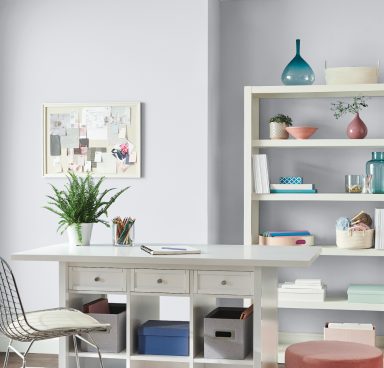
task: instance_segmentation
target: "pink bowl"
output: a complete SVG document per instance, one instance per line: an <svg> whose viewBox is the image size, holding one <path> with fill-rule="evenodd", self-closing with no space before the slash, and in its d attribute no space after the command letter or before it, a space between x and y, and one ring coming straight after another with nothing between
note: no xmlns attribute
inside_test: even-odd
<svg viewBox="0 0 384 368"><path fill-rule="evenodd" d="M307 139L311 137L317 130L319 128L307 126L303 126L301 127L287 127L285 128L288 133L293 137L297 139Z"/></svg>

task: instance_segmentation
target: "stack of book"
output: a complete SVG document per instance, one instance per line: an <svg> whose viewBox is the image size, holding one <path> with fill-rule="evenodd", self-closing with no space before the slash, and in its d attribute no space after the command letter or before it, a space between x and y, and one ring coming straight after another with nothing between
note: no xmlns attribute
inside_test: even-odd
<svg viewBox="0 0 384 368"><path fill-rule="evenodd" d="M384 232L384 209L375 209L375 248L378 249L384 249L384 235L383 230Z"/></svg>
<svg viewBox="0 0 384 368"><path fill-rule="evenodd" d="M315 188L314 184L270 184L270 193L315 193L318 191Z"/></svg>
<svg viewBox="0 0 384 368"><path fill-rule="evenodd" d="M326 286L322 283L321 279L296 279L295 282L286 282L279 284L278 291L278 297L279 301L300 301L321 302L325 300Z"/></svg>
<svg viewBox="0 0 384 368"><path fill-rule="evenodd" d="M270 193L270 185L269 180L268 165L267 158L266 154L255 154L252 156L253 160L254 187L255 193L259 194Z"/></svg>

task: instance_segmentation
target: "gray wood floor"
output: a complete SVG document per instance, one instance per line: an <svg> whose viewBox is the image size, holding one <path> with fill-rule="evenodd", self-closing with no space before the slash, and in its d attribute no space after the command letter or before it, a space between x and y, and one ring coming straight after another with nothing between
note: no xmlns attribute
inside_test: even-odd
<svg viewBox="0 0 384 368"><path fill-rule="evenodd" d="M57 355L39 354L29 354L27 360L27 366L30 367L58 368L58 359ZM16 354L12 353L10 355L10 359L8 364L8 368L20 368L22 361ZM0 353L0 366L4 365L3 364L4 358L5 353Z"/></svg>

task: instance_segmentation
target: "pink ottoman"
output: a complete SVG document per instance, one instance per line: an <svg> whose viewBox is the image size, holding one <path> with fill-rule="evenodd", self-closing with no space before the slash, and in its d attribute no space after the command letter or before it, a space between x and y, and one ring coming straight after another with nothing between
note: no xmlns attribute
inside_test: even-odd
<svg viewBox="0 0 384 368"><path fill-rule="evenodd" d="M285 352L285 367L288 368L383 368L383 352L377 348L368 345L350 342L338 341L309 341L290 345Z"/></svg>

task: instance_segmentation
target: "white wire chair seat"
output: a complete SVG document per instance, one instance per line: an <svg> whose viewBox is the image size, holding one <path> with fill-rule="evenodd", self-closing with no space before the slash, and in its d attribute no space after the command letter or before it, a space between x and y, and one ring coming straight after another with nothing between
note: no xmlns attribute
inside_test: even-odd
<svg viewBox="0 0 384 368"><path fill-rule="evenodd" d="M90 316L72 308L59 308L36 311L25 313L14 276L10 267L4 259L0 256L0 331L10 339L6 353L3 368L7 368L10 349L23 359L22 368L26 367L26 357L33 343L36 341L59 337L72 336L73 340L77 368L80 368L77 344L77 339L82 340L96 349L99 359L100 367L103 368L102 358L98 347L90 334L93 332L109 331L110 324L102 324ZM30 342L25 352L21 353L12 346L13 340L25 342ZM88 339L83 336L86 335Z"/></svg>
<svg viewBox="0 0 384 368"><path fill-rule="evenodd" d="M90 316L72 308L57 308L55 309L42 310L25 313L25 318L22 316L8 326L4 332L9 338L21 341L29 342L33 340L41 340L65 336L70 336L74 334L88 333L98 331L104 332L109 330L110 324L102 324Z"/></svg>

